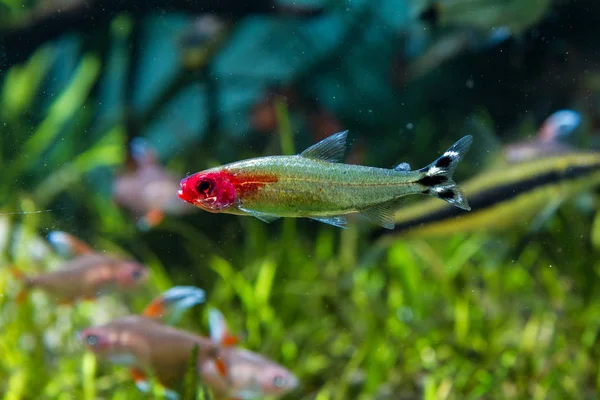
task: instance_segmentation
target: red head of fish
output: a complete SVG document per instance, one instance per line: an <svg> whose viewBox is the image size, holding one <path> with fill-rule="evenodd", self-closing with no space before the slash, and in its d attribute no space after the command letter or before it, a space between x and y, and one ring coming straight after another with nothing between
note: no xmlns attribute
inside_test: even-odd
<svg viewBox="0 0 600 400"><path fill-rule="evenodd" d="M178 193L179 198L198 207L208 211L217 212L232 205L237 199L236 180L232 175L223 171L221 172L199 172L181 180L180 185L181 187Z"/></svg>

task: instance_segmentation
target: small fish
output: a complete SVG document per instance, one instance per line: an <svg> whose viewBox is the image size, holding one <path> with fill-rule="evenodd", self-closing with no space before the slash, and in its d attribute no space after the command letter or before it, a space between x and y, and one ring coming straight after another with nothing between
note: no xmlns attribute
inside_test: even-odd
<svg viewBox="0 0 600 400"><path fill-rule="evenodd" d="M198 368L202 381L212 389L219 399L229 398L242 399L261 397L268 395L281 395L290 391L298 385L298 379L285 368L259 355L233 346L221 315L212 313L212 324L218 327L210 339L162 324L154 318L146 316L127 316L96 327L88 328L80 333L79 337L84 347L98 356L115 364L127 365L132 368L132 375L140 390L146 390L148 386L146 375L151 372L164 387L174 389L178 389L186 373L189 357L194 347L198 346Z"/></svg>
<svg viewBox="0 0 600 400"><path fill-rule="evenodd" d="M199 172L183 179L177 195L184 201L210 212L253 216L265 222L271 222L281 217L306 217L343 228L347 222L345 214L359 212L388 229L394 228L393 214L401 198L413 194L425 194L442 199L459 208L470 210L466 197L452 179L456 166L471 145L472 137L466 136L458 141L439 158L428 166L412 172L408 163L401 163L393 169L386 169L344 164L340 163L345 151L347 131L332 135L295 156L274 156L250 159Z"/></svg>
<svg viewBox="0 0 600 400"><path fill-rule="evenodd" d="M147 280L148 272L144 266L134 261L102 253L94 252L88 245L68 234L55 231L48 235L49 241L61 252L71 252L76 256L57 270L35 276L26 276L16 269L12 270L13 274L24 283L24 287L17 297L17 302L20 303L24 301L27 294L31 289L38 288L44 291L61 304L73 304L76 300L91 299L111 291L121 291L133 289Z"/></svg>
<svg viewBox="0 0 600 400"><path fill-rule="evenodd" d="M208 362L201 364L201 376L204 382L214 391L216 398L239 399L259 399L268 396L279 397L297 388L299 384L298 378L285 368L262 356L244 349L235 347L223 350L220 353L223 358L227 360L228 369L226 378L221 373L214 362Z"/></svg>
<svg viewBox="0 0 600 400"><path fill-rule="evenodd" d="M215 362L202 364L201 372L203 381L207 382L218 396L237 399L250 399L261 398L265 396L280 396L296 388L299 383L298 379L289 371L275 363L257 354L241 348L231 347L239 342L239 338L230 333L223 315L219 310L213 308L209 309L209 324L211 340L221 349Z"/></svg>
<svg viewBox="0 0 600 400"><path fill-rule="evenodd" d="M581 152L557 156L550 156L503 167L495 170L485 171L464 183L464 190L471 200L472 212L458 214L453 207L431 201L426 201L404 207L398 210L395 217L397 227L393 234L414 237L442 237L458 233L502 231L517 226L526 226L539 225L564 201L600 184L600 153L585 153ZM380 230L375 236L383 236L387 231Z"/></svg>
<svg viewBox="0 0 600 400"><path fill-rule="evenodd" d="M174 175L166 171L158 162L156 154L149 146L144 139L137 138L131 141L130 153L135 165L135 170L118 175L114 181L113 198L115 202L128 209L136 216L140 218L138 222L139 229L147 229L158 225L163 219L165 214L174 215L182 215L195 210L178 200L174 193L179 187L178 183L179 179Z"/></svg>
<svg viewBox="0 0 600 400"><path fill-rule="evenodd" d="M580 125L582 118L578 112L571 110L561 110L552 114L545 120L540 129L537 136L533 140L514 143L504 147L504 157L507 161L512 163L525 161L546 156L561 154L574 151L569 145L560 142L560 140L569 135Z"/></svg>
<svg viewBox="0 0 600 400"><path fill-rule="evenodd" d="M186 371L189 357L195 345L199 346L198 360L199 364L209 361L213 362L219 352L219 348L210 339L201 337L191 333L168 326L153 318L145 316L131 315L114 320L102 325L86 329L79 333L79 337L84 347L100 358L115 364L128 366L132 368L131 372L135 382L141 390L148 387L146 375L153 374L164 387L177 390L182 381Z"/></svg>

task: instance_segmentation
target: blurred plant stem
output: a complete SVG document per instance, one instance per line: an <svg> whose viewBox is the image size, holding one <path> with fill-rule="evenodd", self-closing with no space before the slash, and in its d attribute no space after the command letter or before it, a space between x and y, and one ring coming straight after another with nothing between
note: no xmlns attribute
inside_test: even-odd
<svg viewBox="0 0 600 400"><path fill-rule="evenodd" d="M277 98L275 101L275 107L278 126L278 132L280 139L281 150L283 155L295 155L293 139L293 134L287 106L283 98ZM282 246L285 248L291 249L295 246L296 226L296 220L293 218L283 218ZM289 252L285 252L282 254L294 254Z"/></svg>

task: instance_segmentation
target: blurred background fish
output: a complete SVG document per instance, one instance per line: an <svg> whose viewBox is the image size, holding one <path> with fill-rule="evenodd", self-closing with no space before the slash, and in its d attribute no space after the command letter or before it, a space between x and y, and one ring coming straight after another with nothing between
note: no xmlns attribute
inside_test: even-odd
<svg viewBox="0 0 600 400"><path fill-rule="evenodd" d="M24 286L23 290L17 295L17 302L23 302L28 292L33 289L40 289L47 293L53 300L61 304L71 304L79 300L92 300L99 296L115 291L130 291L145 283L148 277L148 270L141 264L133 260L115 255L96 252L79 240L64 232L55 231L48 234L48 240L60 251L70 251L76 256L53 271L31 276L24 275L20 270L13 269L13 274L21 280Z"/></svg>
<svg viewBox="0 0 600 400"><path fill-rule="evenodd" d="M504 158L509 162L516 162L525 161L551 155L572 152L576 150L564 141L581 123L581 115L575 111L569 110L561 110L554 113L546 119L540 128L537 135L533 139L516 143L508 144L504 146Z"/></svg>
<svg viewBox="0 0 600 400"><path fill-rule="evenodd" d="M102 325L85 329L78 335L84 346L98 357L114 363L132 367L132 376L140 390L148 391L148 376L155 376L161 384L172 390L181 391L183 381L194 346L198 346L197 370L204 384L208 385L219 399L251 399L266 396L281 395L297 387L298 381L294 375L283 367L255 353L233 346L236 342L228 331L225 321L221 313L215 309L211 310L210 317L211 338L206 338L162 324L157 319L162 315L156 315L155 311L160 303L160 308L188 308L201 302L198 296L200 289L176 287L171 289L150 303L142 316L129 316L120 318Z"/></svg>
<svg viewBox="0 0 600 400"><path fill-rule="evenodd" d="M149 146L145 140L140 138L135 138L130 144L130 153L134 166L131 171L120 174L114 179L113 198L117 203L130 210L134 216L139 218L137 224L142 229L149 229L160 223L165 215L183 215L193 211L194 209L178 199L176 193L179 187L179 180L176 175L165 170L158 162L156 153Z"/></svg>

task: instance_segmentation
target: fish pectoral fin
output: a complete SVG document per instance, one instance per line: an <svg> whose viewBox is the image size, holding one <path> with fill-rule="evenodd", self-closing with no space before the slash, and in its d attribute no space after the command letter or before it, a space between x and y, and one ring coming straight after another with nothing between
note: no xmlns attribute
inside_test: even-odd
<svg viewBox="0 0 600 400"><path fill-rule="evenodd" d="M318 221L338 227L346 229L347 222L348 222L346 217L344 216L334 216L330 217L319 217L321 218L314 217L311 219Z"/></svg>
<svg viewBox="0 0 600 400"><path fill-rule="evenodd" d="M306 158L336 163L342 162L346 148L347 130L332 135L308 148L298 155Z"/></svg>
<svg viewBox="0 0 600 400"><path fill-rule="evenodd" d="M396 171L410 171L411 169L410 164L406 162L404 162L399 164L393 168Z"/></svg>
<svg viewBox="0 0 600 400"><path fill-rule="evenodd" d="M250 215L263 221L263 222L270 223L282 217L279 216L274 214L265 213L252 210L241 207L238 208L238 209Z"/></svg>
<svg viewBox="0 0 600 400"><path fill-rule="evenodd" d="M399 206L402 199L395 199L390 201L374 205L366 209L360 210L360 214L361 213L366 216L373 221L377 223L387 229L394 229L395 225L394 218L394 214L396 210Z"/></svg>

